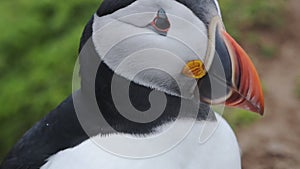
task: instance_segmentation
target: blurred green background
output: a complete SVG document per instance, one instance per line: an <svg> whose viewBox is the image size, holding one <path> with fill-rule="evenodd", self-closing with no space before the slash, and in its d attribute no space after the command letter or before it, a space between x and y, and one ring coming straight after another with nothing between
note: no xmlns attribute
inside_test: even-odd
<svg viewBox="0 0 300 169"><path fill-rule="evenodd" d="M0 0L0 87L1 91L0 98L0 161L13 145L22 135L27 130L47 113L54 108L71 93L71 83L73 68L76 59L81 33L86 23L100 4L100 0L66 0L62 1L48 0ZM239 41L243 38L247 38L264 56L269 57L276 51L276 47L272 46L264 46L259 44L255 34L256 29L265 28L274 28L279 27L283 24L282 13L283 0L276 1L270 0L220 0L224 21L229 32ZM236 113L226 116L234 127L250 123L257 119L257 116L235 110ZM248 30L251 30L249 34L243 33Z"/></svg>

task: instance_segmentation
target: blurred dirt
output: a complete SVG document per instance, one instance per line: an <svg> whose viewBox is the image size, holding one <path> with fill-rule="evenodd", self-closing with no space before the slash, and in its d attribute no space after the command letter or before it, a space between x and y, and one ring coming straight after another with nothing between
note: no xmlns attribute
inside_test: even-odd
<svg viewBox="0 0 300 169"><path fill-rule="evenodd" d="M265 105L266 109L264 117L253 125L246 128L242 128L237 131L239 141L243 155L243 169L300 169L300 100L296 98L295 89L296 78L300 75L300 31L300 12L299 8L300 4L300 0L290 0L285 2L287 2L286 21L281 30L272 30L274 31L265 30L260 32L260 43L270 43L278 46L276 54L272 59L268 59L258 56L253 58L255 64L258 70L265 88ZM246 48L253 57L258 52L256 52L245 44Z"/></svg>

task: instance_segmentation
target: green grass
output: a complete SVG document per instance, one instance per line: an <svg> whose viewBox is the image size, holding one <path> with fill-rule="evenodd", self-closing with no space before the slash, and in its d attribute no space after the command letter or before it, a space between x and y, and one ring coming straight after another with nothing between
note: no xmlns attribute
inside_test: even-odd
<svg viewBox="0 0 300 169"><path fill-rule="evenodd" d="M261 118L261 116L255 113L244 110L238 109L226 108L226 110L223 115L223 116L229 123L231 127L235 130L235 129L244 127L248 126L256 121Z"/></svg>
<svg viewBox="0 0 300 169"><path fill-rule="evenodd" d="M228 31L233 34L233 36L239 40L244 37L244 31L249 29L248 33L256 29L271 29L280 28L284 23L284 13L285 9L284 6L286 2L285 0L243 0L239 1L235 0L219 0L224 15L223 18Z"/></svg>
<svg viewBox="0 0 300 169"><path fill-rule="evenodd" d="M277 46L272 44L260 44L260 52L264 58L269 59L273 59L276 53L278 53Z"/></svg>
<svg viewBox="0 0 300 169"><path fill-rule="evenodd" d="M215 105L217 106L213 106L213 110L218 113L225 118L232 128L235 130L238 128L241 128L246 127L250 125L261 118L261 116L256 113L251 112L243 109L225 107L225 110L223 106L224 105Z"/></svg>
<svg viewBox="0 0 300 169"><path fill-rule="evenodd" d="M80 36L84 26L99 5L99 1L89 0L67 0L63 1L39 0L30 0L32 1L18 0L13 1L5 0L1 0L0 5L0 82L1 93L0 98L0 161L11 147L23 134L27 130L37 121L54 108L65 98L71 93L71 84L73 67L77 56Z"/></svg>
<svg viewBox="0 0 300 169"><path fill-rule="evenodd" d="M285 23L284 18L285 7L286 1L284 0L244 0L240 1L234 0L219 0L224 15L223 18L228 32L239 42L243 45L246 43L257 53L264 59L274 59L275 54L277 53L278 45L273 43L268 42L264 42L259 35L263 32L269 32L272 30L280 32Z"/></svg>

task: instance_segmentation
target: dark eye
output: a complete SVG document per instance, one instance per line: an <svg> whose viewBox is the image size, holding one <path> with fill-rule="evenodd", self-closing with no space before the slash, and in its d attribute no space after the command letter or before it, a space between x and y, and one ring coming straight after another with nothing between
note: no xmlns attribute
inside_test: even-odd
<svg viewBox="0 0 300 169"><path fill-rule="evenodd" d="M158 33L162 35L166 36L167 33L170 28L171 25L168 18L166 13L164 9L161 8L157 13L157 15L151 23L151 25L157 33Z"/></svg>

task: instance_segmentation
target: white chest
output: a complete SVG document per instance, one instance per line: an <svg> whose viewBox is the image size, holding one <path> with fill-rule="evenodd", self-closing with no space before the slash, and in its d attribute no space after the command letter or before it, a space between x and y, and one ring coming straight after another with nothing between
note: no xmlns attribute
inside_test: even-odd
<svg viewBox="0 0 300 169"><path fill-rule="evenodd" d="M203 122L197 122L186 137L176 146L164 153L148 158L134 159L117 156L102 149L89 139L76 147L64 150L49 158L48 162L40 169L122 169L120 168L129 169L154 169L152 168L161 169L241 169L240 153L238 144L235 136L228 124L223 118L217 115L218 123L215 130L209 137L207 141L201 143L200 138L201 132L206 124ZM162 146L150 144L150 146L142 151L147 151L147 149L156 149L156 146ZM110 137L117 139L123 135L111 135ZM186 121L181 121L179 125L185 126Z"/></svg>

